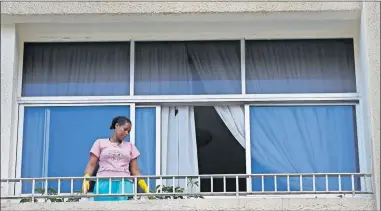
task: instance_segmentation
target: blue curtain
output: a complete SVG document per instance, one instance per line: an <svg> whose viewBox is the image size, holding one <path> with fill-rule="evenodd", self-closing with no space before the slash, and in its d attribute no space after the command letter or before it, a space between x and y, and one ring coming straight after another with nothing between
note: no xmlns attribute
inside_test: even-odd
<svg viewBox="0 0 381 211"><path fill-rule="evenodd" d="M354 115L354 107L350 106L299 106L291 107L286 106L284 107L251 107L250 112L252 172L254 173L351 173L358 172L358 162L356 154L357 143L355 137L354 126L355 122ZM338 185L338 176L328 178L329 190L339 190ZM322 191L326 189L325 177L320 177L316 179L316 191ZM286 178L277 178L277 191L287 191ZM351 177L341 177L342 190L351 190ZM266 191L273 191L275 187L273 178L266 178L264 184ZM300 190L300 183L299 178L291 178L290 183L291 191ZM303 178L303 190L312 190L312 177ZM252 191L260 191L262 187L261 178L253 179ZM356 179L355 188L359 189L358 179Z"/></svg>
<svg viewBox="0 0 381 211"><path fill-rule="evenodd" d="M33 108L26 108L25 112L24 125L22 168L22 177L44 176L38 173L44 169L46 176L52 177L57 176L63 177L68 176L83 176L84 171L89 158L89 152L92 145L97 138L108 138L112 132L109 128L113 117L121 115L130 116L129 106L81 106L79 107L55 107ZM61 184L61 192L70 192L70 181L63 181ZM81 188L81 181L74 182L74 191L79 191ZM23 192L31 192L31 186L23 186ZM51 182L48 186L57 189L57 182ZM42 123L45 127L36 127ZM50 118L45 118L48 112Z"/></svg>
<svg viewBox="0 0 381 211"><path fill-rule="evenodd" d="M135 128L136 136L135 144L141 154L138 159L138 163L140 171L141 171L142 175L156 175L156 108L148 107L137 107L135 117L136 118L135 122ZM155 190L155 180L151 179L149 186L151 190Z"/></svg>
<svg viewBox="0 0 381 211"><path fill-rule="evenodd" d="M22 167L21 178L33 178L46 176L44 170L44 142L46 143L45 133L46 131L45 123L46 113L46 109L38 107L39 108L29 108L25 109L24 116L23 144L22 155ZM22 185L22 193L31 193L32 187L32 182L24 182ZM43 188L43 184L40 182L36 183L36 188Z"/></svg>

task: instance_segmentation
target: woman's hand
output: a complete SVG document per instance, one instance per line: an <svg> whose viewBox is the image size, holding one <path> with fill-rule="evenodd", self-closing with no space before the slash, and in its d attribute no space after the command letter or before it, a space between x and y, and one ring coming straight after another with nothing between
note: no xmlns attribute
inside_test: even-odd
<svg viewBox="0 0 381 211"><path fill-rule="evenodd" d="M98 157L91 153L90 158L89 160L86 168L84 177L87 178L91 176L89 175L92 175L95 169L96 165L98 161ZM82 193L86 195L90 187L90 183L88 179L85 179L82 185Z"/></svg>
<svg viewBox="0 0 381 211"><path fill-rule="evenodd" d="M141 174L138 167L137 161L136 157L135 159L131 160L130 165L131 174L134 176L140 176ZM138 185L142 188L145 193L149 193L149 189L147 185L143 179L141 179L139 180L137 185Z"/></svg>
<svg viewBox="0 0 381 211"><path fill-rule="evenodd" d="M90 187L90 184L89 180L86 179L86 181L85 179L82 185L82 192L83 194L87 194L88 191ZM86 173L84 177L87 177L88 179L89 175L87 174Z"/></svg>

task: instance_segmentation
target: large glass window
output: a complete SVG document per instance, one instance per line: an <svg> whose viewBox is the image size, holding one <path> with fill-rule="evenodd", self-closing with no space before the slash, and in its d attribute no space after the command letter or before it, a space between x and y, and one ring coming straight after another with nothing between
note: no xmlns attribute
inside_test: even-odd
<svg viewBox="0 0 381 211"><path fill-rule="evenodd" d="M32 99L50 96L97 96L109 106L63 106L25 107L23 125L21 173L21 177L82 176L89 157L89 150L96 139L109 136L112 132L109 128L113 117L121 115L130 116L130 106L111 105L104 96L130 96L130 82L137 96L129 99L136 105L133 123L136 146L141 153L138 162L142 175L154 175L160 170L161 174L186 174L243 173L251 166L242 163L242 159L250 162L250 158L244 156L245 150L250 147L252 173L346 173L359 172L356 126L354 106L306 106L302 104L293 106L250 106L250 113L245 113L243 96L236 98L242 93L241 62L245 63L246 94L267 94L270 103L272 94L331 93L356 93L356 86L353 39L323 39L305 40L245 40L245 57L241 59L240 41L185 41L163 42L135 42L133 51L133 80L130 81L130 42L25 43L24 50L22 97ZM218 103L206 102L204 107L183 101L177 103L175 95L188 95L189 99L198 95L215 95L213 101L219 101L218 95L223 95ZM261 191L263 184L266 191L275 190L274 178L266 178L263 183L259 178L252 181L253 191ZM219 166L226 167L224 159L229 159L229 163L241 163L228 171L224 169L215 171L216 163L210 160L219 158L212 153L221 153ZM155 95L166 95L174 104L165 103L158 109L154 105L162 103L148 101ZM245 116L250 116L251 147L246 145ZM302 190L312 190L312 177L307 176L302 179ZM337 175L328 179L329 190L338 190L339 184ZM316 177L316 190L325 190L327 185L324 177ZM341 190L351 190L351 177L342 177ZM287 190L286 178L277 178L276 190ZM299 178L290 178L290 190L301 190ZM61 183L61 192L70 192L70 181ZM31 183L23 183L22 193L31 193ZM228 191L236 191L236 182L227 180ZM215 180L214 191L222 191L222 180ZM203 180L202 191L209 190L210 183ZM74 190L81 190L81 181L74 183ZM239 190L244 190L247 184L240 181ZM155 180L150 180L150 188L155 189ZM161 158L158 162L157 148L160 148ZM355 180L356 189L360 188L359 179ZM184 185L185 181L177 180L176 185ZM162 120L155 119L159 110ZM143 104L137 99L146 96ZM48 184L57 189L57 182ZM224 149L234 154L224 155ZM37 183L35 187L43 187L43 183ZM174 185L170 180L165 185ZM241 103L230 103L241 99ZM201 159L209 162L199 163Z"/></svg>
<svg viewBox="0 0 381 211"><path fill-rule="evenodd" d="M126 42L119 43L115 42L99 43L93 42L91 43L26 43L24 47L23 77L22 96L104 96L129 95L130 63L130 44Z"/></svg>
<svg viewBox="0 0 381 211"><path fill-rule="evenodd" d="M356 133L355 132L355 115L353 106L286 106L282 107L250 107L250 135L251 143L252 173L355 173L359 171L358 165ZM328 191L339 190L339 181L338 176L333 176L328 178ZM302 191L313 190L313 185L312 176L305 176L302 182ZM301 190L299 177L294 177L290 179L290 191L297 191ZM325 176L316 178L316 191L326 191ZM266 178L264 184L265 191L275 191L274 178ZM351 190L351 177L343 177L341 180L341 186L342 190ZM281 178L277 178L277 190L287 191L286 177ZM262 187L261 178L253 179L253 191L261 191ZM359 188L357 181L356 188Z"/></svg>
<svg viewBox="0 0 381 211"><path fill-rule="evenodd" d="M112 119L117 116L130 116L130 111L129 106L84 106L76 107L67 106L63 107L33 107L25 108L24 117L23 143L22 154L22 167L21 178L50 177L64 177L83 176L89 157L89 152L95 140L99 138L107 138L112 134L112 130L109 129ZM61 192L70 192L70 181L61 182ZM23 183L22 190L23 193L31 193L31 183ZM74 191L81 190L81 181L74 182ZM57 182L51 182L48 186L57 190ZM37 183L35 188L44 188L41 183Z"/></svg>
<svg viewBox="0 0 381 211"><path fill-rule="evenodd" d="M325 40L266 40L246 41L246 89L248 94L268 94L291 93L345 93L356 92L356 87L354 57L353 43L352 39L343 39L331 40L327 39Z"/></svg>
<svg viewBox="0 0 381 211"><path fill-rule="evenodd" d="M239 41L220 41L208 42L138 42L135 44L136 50L135 61L135 95L181 95L214 94L241 94L240 53L240 45Z"/></svg>

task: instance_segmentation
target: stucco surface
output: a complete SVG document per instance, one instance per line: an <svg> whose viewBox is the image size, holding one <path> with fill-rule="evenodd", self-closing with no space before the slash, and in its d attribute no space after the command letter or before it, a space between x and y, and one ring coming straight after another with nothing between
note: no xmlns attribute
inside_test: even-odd
<svg viewBox="0 0 381 211"><path fill-rule="evenodd" d="M177 200L143 201L117 202L93 202L71 203L47 203L25 204L1 204L1 210L375 210L375 204L373 199L359 198L332 198L320 199L312 198L308 199L304 198L282 198L270 198L266 199L262 198L251 199L245 198L239 199L211 199Z"/></svg>
<svg viewBox="0 0 381 211"><path fill-rule="evenodd" d="M378 210L380 210L380 18L381 2L367 2L363 3L362 14L362 21L364 25L363 39L365 39L366 50L365 61L367 63L368 75L366 87L368 91L368 99L370 114L371 131L370 129L372 144L372 154L373 172L374 190L377 201Z"/></svg>
<svg viewBox="0 0 381 211"><path fill-rule="evenodd" d="M1 30L1 177L4 178L11 176L8 174L12 171L9 167L9 164L14 157L12 156L14 153L9 152L14 149L11 146L11 141L13 137L12 132L12 125L15 121L14 110L15 106L14 102L16 97L14 92L17 79L15 72L16 64L17 60L16 51L16 32L15 25L13 24L11 25L2 25ZM2 183L1 186L1 192L3 195L7 187Z"/></svg>
<svg viewBox="0 0 381 211"><path fill-rule="evenodd" d="M124 2L118 1L108 2L64 1L42 1L36 2L30 1L26 2L11 2L13 1L2 2L1 13L4 14L19 15L62 14L66 15L73 14L118 14L129 13L133 14L166 13L194 13L217 12L258 12L301 11L345 11L360 10L361 6L360 2L321 2L317 1L301 2L286 2L282 1L262 2L254 2L242 1L238 2L208 1L188 1L184 0L172 1L157 1L153 0L149 1L132 1Z"/></svg>

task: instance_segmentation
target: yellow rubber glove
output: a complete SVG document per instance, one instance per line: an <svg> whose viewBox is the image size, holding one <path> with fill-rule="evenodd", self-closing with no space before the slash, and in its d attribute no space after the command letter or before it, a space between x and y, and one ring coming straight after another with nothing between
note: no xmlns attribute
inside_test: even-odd
<svg viewBox="0 0 381 211"><path fill-rule="evenodd" d="M89 180L85 179L87 180L84 180L82 187L82 190L84 194L86 194L90 187L90 183ZM84 176L85 178L89 178L90 177L89 174L85 174Z"/></svg>
<svg viewBox="0 0 381 211"><path fill-rule="evenodd" d="M138 181L138 185L142 188L145 193L149 193L149 189L147 185L143 179L141 179Z"/></svg>

